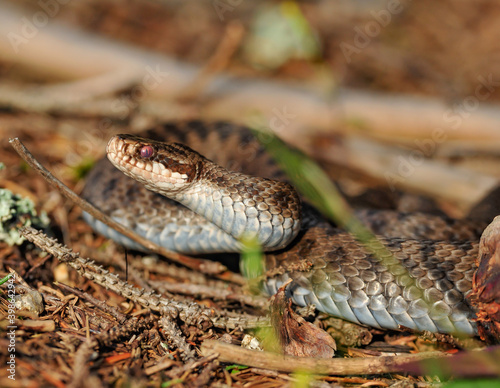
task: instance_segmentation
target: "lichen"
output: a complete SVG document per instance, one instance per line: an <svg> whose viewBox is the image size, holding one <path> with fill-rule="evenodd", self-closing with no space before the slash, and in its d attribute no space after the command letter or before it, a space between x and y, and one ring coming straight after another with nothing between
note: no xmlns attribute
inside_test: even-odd
<svg viewBox="0 0 500 388"><path fill-rule="evenodd" d="M47 227L49 223L49 219L45 212L38 215L32 200L13 193L9 190L5 189L0 189L0 241L4 241L10 245L20 245L24 240L23 236L18 231L21 226L31 226L43 229Z"/></svg>

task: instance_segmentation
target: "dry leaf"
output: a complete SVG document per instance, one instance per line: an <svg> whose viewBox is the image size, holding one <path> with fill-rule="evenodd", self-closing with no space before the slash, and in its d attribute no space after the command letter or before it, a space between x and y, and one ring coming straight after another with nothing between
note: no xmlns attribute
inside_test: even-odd
<svg viewBox="0 0 500 388"><path fill-rule="evenodd" d="M291 307L291 300L287 300L285 294L286 282L278 291L271 300L271 318L272 324L276 332L284 354L289 355L308 357L327 358L332 358L336 349L336 344L334 339L325 331L305 320L293 311Z"/></svg>
<svg viewBox="0 0 500 388"><path fill-rule="evenodd" d="M489 226L484 231L480 241L479 253L477 261L478 269L474 275L472 291L467 297L472 306L477 306L478 311L477 314L478 331L481 339L494 343L498 343L500 336L500 233L500 216L497 216Z"/></svg>

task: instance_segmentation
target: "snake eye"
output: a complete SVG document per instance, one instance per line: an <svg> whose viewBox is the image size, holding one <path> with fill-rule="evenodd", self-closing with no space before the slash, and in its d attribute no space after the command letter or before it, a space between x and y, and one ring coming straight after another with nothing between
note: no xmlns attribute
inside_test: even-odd
<svg viewBox="0 0 500 388"><path fill-rule="evenodd" d="M153 156L154 151L152 146L148 145L141 147L140 153L141 157L148 159Z"/></svg>

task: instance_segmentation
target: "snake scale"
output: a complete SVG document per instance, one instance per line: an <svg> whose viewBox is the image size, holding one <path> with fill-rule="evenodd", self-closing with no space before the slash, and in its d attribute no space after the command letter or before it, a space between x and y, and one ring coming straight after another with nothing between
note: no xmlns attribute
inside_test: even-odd
<svg viewBox="0 0 500 388"><path fill-rule="evenodd" d="M293 279L286 292L299 305L315 304L319 310L350 321L383 329L397 329L403 326L413 330L476 335L475 311L466 298L471 289L478 248L478 237L481 232L449 220L423 214L403 214L386 211L360 211L360 215L375 232L384 234L382 241L393 255L380 262L350 235L336 228L316 214L309 206L301 205L299 197L289 184L281 171L248 129L231 124L193 121L182 123L169 123L145 132L140 137L168 143L151 142L131 135L114 137L108 145L108 156L114 164L103 158L89 175L83 196L114 219L160 245L183 253L225 252L239 251L239 238L254 234L267 251L266 260L268 276L262 288L271 295L288 279ZM96 231L130 248L141 249L138 245L88 215L83 215ZM171 199L150 190L167 190ZM124 174L135 176L135 180Z"/></svg>

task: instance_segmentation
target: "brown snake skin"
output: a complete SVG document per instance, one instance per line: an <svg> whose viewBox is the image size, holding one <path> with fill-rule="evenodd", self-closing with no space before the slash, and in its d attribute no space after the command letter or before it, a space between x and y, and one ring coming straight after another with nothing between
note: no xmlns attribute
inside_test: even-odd
<svg viewBox="0 0 500 388"><path fill-rule="evenodd" d="M358 215L377 233L384 234L382 241L393 255L381 263L371 255L350 235L330 225L306 205L302 213L302 228L293 242L286 248L267 254L268 277L264 285L265 290L272 295L289 277L294 280L287 288L288 293L298 305L315 304L318 309L354 322L380 328L397 329L403 326L417 331L428 330L435 332L476 335L475 310L465 298L471 290L478 248L479 227L474 228L434 216L419 214L410 215L391 212L359 211ZM158 243L164 238L176 244L177 227L183 226L192 231L190 241L196 235L203 235L206 220L171 200L150 191L140 184L124 175L106 160L101 160L90 174L83 196L102 210L124 224ZM229 170L272 179L285 179L282 173L247 129L224 123L205 124L196 122L167 124L141 134L141 137L185 144L211 160ZM140 247L90 217L85 218L99 232L134 249ZM219 239L212 230L207 229L204 245L211 247Z"/></svg>

